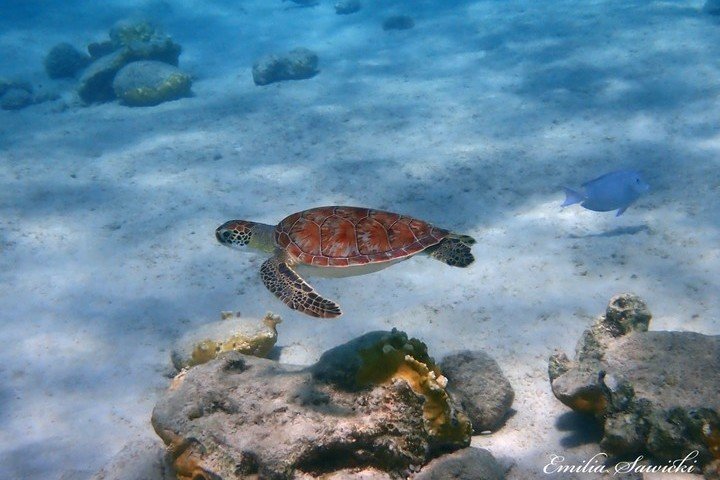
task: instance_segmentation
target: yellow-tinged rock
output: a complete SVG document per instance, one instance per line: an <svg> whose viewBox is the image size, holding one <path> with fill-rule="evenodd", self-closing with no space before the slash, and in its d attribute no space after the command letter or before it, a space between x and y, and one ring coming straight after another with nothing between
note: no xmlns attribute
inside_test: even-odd
<svg viewBox="0 0 720 480"><path fill-rule="evenodd" d="M240 315L229 312L222 312L220 321L206 325L199 329L185 335L175 346L171 354L173 365L179 370L201 364L213 359L220 353L231 351L237 351L244 354L260 357L267 357L277 341L277 324L281 322L281 318L277 315L269 313L262 319L241 317Z"/></svg>

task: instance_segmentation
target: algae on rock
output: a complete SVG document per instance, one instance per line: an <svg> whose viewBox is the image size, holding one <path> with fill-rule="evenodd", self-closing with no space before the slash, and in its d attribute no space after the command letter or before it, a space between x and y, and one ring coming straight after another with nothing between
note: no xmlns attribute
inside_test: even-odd
<svg viewBox="0 0 720 480"><path fill-rule="evenodd" d="M123 104L130 106L151 106L189 96L192 82L190 76L176 67L162 62L145 60L132 62L126 65L117 72L112 83L114 92Z"/></svg>
<svg viewBox="0 0 720 480"><path fill-rule="evenodd" d="M424 397L423 411L426 429L434 442L441 447L445 442L469 444L472 431L472 427L465 413L457 407L450 397L446 389L447 381L434 361L428 354L426 345L418 339L408 338L406 333L394 329L389 332L378 331L369 333L325 352L313 368L314 376L319 380L329 382L350 391L358 391L373 385L382 385L399 379L405 381L415 393Z"/></svg>
<svg viewBox="0 0 720 480"><path fill-rule="evenodd" d="M260 357L267 357L277 341L277 324L282 322L280 316L269 313L262 319L246 318L232 312L223 312L222 320L205 325L197 330L189 332L176 343L171 352L171 360L177 370L205 363L213 359L223 352L236 351L245 354Z"/></svg>

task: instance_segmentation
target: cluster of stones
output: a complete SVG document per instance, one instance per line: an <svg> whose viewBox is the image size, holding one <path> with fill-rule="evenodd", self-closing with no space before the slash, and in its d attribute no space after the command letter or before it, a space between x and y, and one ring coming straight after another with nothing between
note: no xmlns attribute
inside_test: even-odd
<svg viewBox="0 0 720 480"><path fill-rule="evenodd" d="M152 413L152 425L164 443L130 444L95 480L130 478L198 480L222 478L331 479L504 479L506 473L488 451L469 447L471 435L501 429L512 404L515 393L495 361L483 352L465 351L451 355L436 364L424 343L396 330L371 332L325 352L313 366L296 366L262 358L271 353L276 342L279 317L269 314L262 320L245 319L228 311L223 319L181 339L172 351L173 364L181 370ZM649 456L656 465L672 464L687 454L708 479L720 479L720 378L716 375L695 375L694 371L717 372L720 367L720 337L688 332L648 332L651 315L643 301L630 293L613 297L605 313L581 336L574 361L561 352L550 357L549 371L552 391L559 400L575 410L593 415L603 426L602 449L618 459Z"/></svg>
<svg viewBox="0 0 720 480"><path fill-rule="evenodd" d="M88 54L79 51L67 43L62 43L54 47L45 57L45 69L50 78L72 78L79 75L77 91L81 99L87 104L111 101L117 99L127 106L150 106L190 95L191 77L177 68L181 47L154 25L145 21L136 22L121 21L109 31L109 40L88 44Z"/></svg>
<svg viewBox="0 0 720 480"><path fill-rule="evenodd" d="M316 53L306 48L300 47L285 53L275 53L266 55L254 62L252 73L254 83L259 86L290 80L299 80L312 78L319 73L318 65L319 61ZM413 28L415 24L413 19L406 15L397 15L386 18L381 25L384 30L405 30ZM340 0L333 4L337 15L348 15L356 13L362 9L362 3L358 0ZM315 0L293 0L293 2L304 7L314 6L319 3Z"/></svg>
<svg viewBox="0 0 720 480"><path fill-rule="evenodd" d="M152 412L152 425L167 447L151 441L129 444L95 479L146 478L150 480L177 478L182 480L266 478L283 479L367 479L386 480L411 477L422 480L447 478L501 480L506 473L489 452L469 446L473 428L486 430L500 427L515 394L495 362L481 352L464 352L446 357L439 366L428 354L426 344L397 330L372 332L325 352L317 363L308 367L284 364L256 356L270 353L277 337L278 317L270 314L260 321L242 318L228 311L222 320L180 340L171 353L174 366L182 369Z"/></svg>

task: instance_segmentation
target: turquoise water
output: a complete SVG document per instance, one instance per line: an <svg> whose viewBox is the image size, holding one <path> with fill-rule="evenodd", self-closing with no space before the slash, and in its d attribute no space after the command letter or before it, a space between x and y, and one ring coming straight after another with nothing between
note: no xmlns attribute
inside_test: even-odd
<svg viewBox="0 0 720 480"><path fill-rule="evenodd" d="M720 333L717 271L720 266L718 196L720 189L718 111L720 20L702 11L703 1L430 1L364 1L361 12L341 17L328 0L307 9L282 1L187 1L29 2L5 1L0 24L0 77L30 83L36 96L55 98L17 110L0 110L0 336L5 346L0 364L0 472L7 478L58 478L70 472L87 479L129 440L153 437L148 415L164 387L172 342L194 327L216 320L223 309L261 317L268 309L283 316L277 344L284 347L281 361L310 364L325 350L368 331L396 327L424 340L435 357L463 348L483 349L497 359L516 390L515 414L500 432L473 440L529 470L546 463L549 454L567 449L555 420L566 411L551 395L546 373L548 356L557 348L571 352L579 336L615 293L633 291L645 299L655 315L651 328ZM359 205L403 213L476 238L474 266L456 270L426 258L415 258L370 276L311 280L317 289L343 306L343 317L321 321L290 311L265 290L257 275L264 255L243 255L217 245L213 230L227 220L240 217L273 225L292 212L322 205ZM114 101L85 105L77 95L78 77L51 81L42 66L46 53L60 41L80 49L106 38L114 22L129 18L149 18L183 47L178 66L193 77L192 96L150 107L131 108ZM606 172L625 168L639 170L652 189L619 217L575 207L560 209L564 185L577 186ZM252 64L265 54L286 52L304 46L319 55L319 74L309 79L255 86ZM391 15L411 15L414 28L384 31L381 23ZM593 446L583 445L567 451L582 458Z"/></svg>

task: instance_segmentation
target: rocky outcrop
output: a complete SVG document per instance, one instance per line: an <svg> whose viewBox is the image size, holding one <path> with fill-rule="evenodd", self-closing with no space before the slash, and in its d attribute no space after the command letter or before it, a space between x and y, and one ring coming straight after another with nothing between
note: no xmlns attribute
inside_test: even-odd
<svg viewBox="0 0 720 480"><path fill-rule="evenodd" d="M137 22L122 21L116 24L110 32L111 41L91 44L88 48L94 58L98 56L85 70L79 79L78 94L85 103L93 103L110 101L116 98L113 83L116 74L125 66L133 62L144 60L151 60L165 63L174 66L178 66L178 58L181 52L181 47L154 25L145 21ZM173 83L173 88L184 87L186 83L189 91L189 76L177 84Z"/></svg>
<svg viewBox="0 0 720 480"><path fill-rule="evenodd" d="M682 458L697 450L697 466L708 466L720 458L720 342L720 336L709 336L691 332L648 331L651 315L644 302L635 295L621 294L611 300L605 315L599 318L591 328L584 333L577 347L575 360L571 361L562 353L551 356L549 369L552 390L556 397L574 410L593 414L605 426L601 447L612 455L625 456L648 454L661 463Z"/></svg>
<svg viewBox="0 0 720 480"><path fill-rule="evenodd" d="M282 321L279 316L269 313L262 319L243 317L238 313L228 312L223 312L220 321L210 323L186 334L174 345L171 354L171 358L173 365L177 370L205 363L217 357L218 354L230 351L235 351L248 355L260 357L266 357L274 346L277 340L277 331L276 326Z"/></svg>
<svg viewBox="0 0 720 480"><path fill-rule="evenodd" d="M307 79L313 77L319 72L318 67L318 56L310 50L305 48L297 48L283 55L269 55L262 58L255 62L252 70L253 80L256 85L265 85L281 81Z"/></svg>
<svg viewBox="0 0 720 480"><path fill-rule="evenodd" d="M118 71L114 78L112 85L115 94L122 104L130 106L151 106L189 96L192 82L190 76L174 66L158 61L136 61L126 65Z"/></svg>
<svg viewBox="0 0 720 480"><path fill-rule="evenodd" d="M448 378L448 390L457 399L472 422L473 429L476 434L486 431L493 431L499 428L509 412L514 399L514 391L495 360L483 352L479 351L465 351L445 357L439 365L444 376Z"/></svg>
<svg viewBox="0 0 720 480"><path fill-rule="evenodd" d="M469 421L445 390L445 380L428 354L424 344L397 331L371 333L327 352L311 367L292 366L231 352L184 372L153 410L152 421L155 430L170 448L173 464L181 479L235 479L260 477L276 479L309 478L345 470L372 469L394 477L405 476L440 453L469 446L471 430Z"/></svg>

